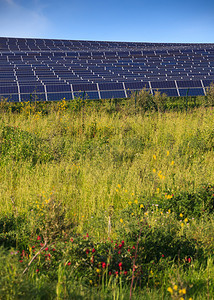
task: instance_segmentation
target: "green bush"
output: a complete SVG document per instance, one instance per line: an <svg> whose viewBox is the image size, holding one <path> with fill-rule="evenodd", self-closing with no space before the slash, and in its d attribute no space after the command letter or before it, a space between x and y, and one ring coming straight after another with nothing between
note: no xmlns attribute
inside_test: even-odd
<svg viewBox="0 0 214 300"><path fill-rule="evenodd" d="M8 126L4 126L1 130L0 141L0 151L2 159L11 159L16 161L23 160L27 160L31 162L35 165L38 162L46 162L50 161L54 159L51 149L47 142L37 137L37 136L26 131L24 131L16 127Z"/></svg>

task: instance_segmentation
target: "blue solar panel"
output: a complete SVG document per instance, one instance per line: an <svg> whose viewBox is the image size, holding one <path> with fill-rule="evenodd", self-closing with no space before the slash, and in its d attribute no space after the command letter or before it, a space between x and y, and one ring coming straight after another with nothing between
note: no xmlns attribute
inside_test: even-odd
<svg viewBox="0 0 214 300"><path fill-rule="evenodd" d="M176 86L174 81L165 81L159 82L155 81L157 82L153 81L155 82L151 82L151 85L153 89L162 89L167 88L165 89L170 88L174 88L175 90Z"/></svg>
<svg viewBox="0 0 214 300"><path fill-rule="evenodd" d="M0 93L0 101L7 100L9 102L18 102L19 100L19 95L17 94L3 94L1 95Z"/></svg>
<svg viewBox="0 0 214 300"><path fill-rule="evenodd" d="M30 39L0 38L0 44L3 45L0 51L0 86L5 86L10 83L18 81L22 87L27 84L31 86L45 84L53 86L47 89L53 92L66 90L70 91L70 87L67 83L72 84L74 92L81 90L95 91L98 96L96 83L99 83L99 91L121 91L122 95L124 94L123 87L127 92L130 90L138 90L144 87L149 88L149 80L153 89L166 90L173 96L177 93L175 86L174 80L176 80L180 89L184 91L188 88L199 88L192 92L203 93L202 86L208 87L214 78L214 44L179 44L135 43L82 41ZM9 89L3 88L3 92L10 92L17 91L17 87ZM28 91L26 87L20 91ZM79 84L87 84L80 86L76 86Z"/></svg>
<svg viewBox="0 0 214 300"><path fill-rule="evenodd" d="M63 92L71 92L71 88L70 85L66 84L58 84L52 85L46 84L47 93L48 92L52 93Z"/></svg>
<svg viewBox="0 0 214 300"><path fill-rule="evenodd" d="M123 88L123 84L121 83L114 82L116 83L99 83L99 89L102 90L106 91L111 90L122 90Z"/></svg>
<svg viewBox="0 0 214 300"><path fill-rule="evenodd" d="M103 99L119 98L125 98L126 96L124 91L122 90L118 90L114 91L102 91L100 92L102 100Z"/></svg>
<svg viewBox="0 0 214 300"><path fill-rule="evenodd" d="M37 94L31 93L33 94L21 94L21 101L46 101L46 97L44 93L43 94L35 93Z"/></svg>
<svg viewBox="0 0 214 300"><path fill-rule="evenodd" d="M169 97L178 97L178 94L177 89L158 89L157 91L161 93L161 94L165 94ZM153 90L154 92L156 91L154 90Z"/></svg>
<svg viewBox="0 0 214 300"><path fill-rule="evenodd" d="M72 84L73 91L77 91L77 92L81 91L85 92L83 91L96 91L97 89L97 85L95 84Z"/></svg>
<svg viewBox="0 0 214 300"><path fill-rule="evenodd" d="M149 83L147 82L125 82L125 87L126 89L137 90L141 89L146 88L148 89L149 87Z"/></svg>
<svg viewBox="0 0 214 300"><path fill-rule="evenodd" d="M74 92L74 97L77 98L83 98L84 96L84 99L93 99L91 100L96 99L94 100L98 99L99 99L99 95L98 92L94 91L89 91L85 92Z"/></svg>
<svg viewBox="0 0 214 300"><path fill-rule="evenodd" d="M204 90L201 88L191 88L189 89L179 89L180 95L181 96L186 96L187 94L187 90L188 92L188 96L195 96L204 95Z"/></svg>
<svg viewBox="0 0 214 300"><path fill-rule="evenodd" d="M42 93L46 92L44 90L44 86L40 85L20 85L20 93L27 94L33 94Z"/></svg>
<svg viewBox="0 0 214 300"><path fill-rule="evenodd" d="M192 81L188 80L190 81L182 80L184 81L177 81L177 84L179 88L184 88L182 87L186 88L184 87L188 88L195 87L201 88L202 86L201 81L197 80Z"/></svg>
<svg viewBox="0 0 214 300"><path fill-rule="evenodd" d="M17 85L5 86L1 86L0 84L0 94L10 94L8 93L14 94L18 93L18 89Z"/></svg>
<svg viewBox="0 0 214 300"><path fill-rule="evenodd" d="M203 79L203 83L205 87L207 87L211 85L211 83L214 83L214 78L213 80L209 80Z"/></svg>
<svg viewBox="0 0 214 300"><path fill-rule="evenodd" d="M1 73L0 76L0 80L6 78L4 79L9 78L7 79L11 78L15 78L14 74L7 73L9 74L5 73Z"/></svg>
<svg viewBox="0 0 214 300"><path fill-rule="evenodd" d="M67 92L68 93L57 92L59 93L47 93L47 97L49 101L53 101L68 100L72 100L72 94Z"/></svg>

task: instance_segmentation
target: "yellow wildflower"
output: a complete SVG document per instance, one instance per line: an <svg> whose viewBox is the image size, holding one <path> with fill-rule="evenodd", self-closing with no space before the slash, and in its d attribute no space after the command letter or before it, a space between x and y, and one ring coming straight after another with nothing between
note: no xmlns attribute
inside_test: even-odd
<svg viewBox="0 0 214 300"><path fill-rule="evenodd" d="M121 217L120 222L123 223L123 219Z"/></svg>
<svg viewBox="0 0 214 300"><path fill-rule="evenodd" d="M156 160L157 159L155 154L154 156L153 154L153 159Z"/></svg>
<svg viewBox="0 0 214 300"><path fill-rule="evenodd" d="M167 156L169 156L169 151L167 151Z"/></svg>
<svg viewBox="0 0 214 300"><path fill-rule="evenodd" d="M176 291L177 291L178 287L177 285L174 285L173 289Z"/></svg>
<svg viewBox="0 0 214 300"><path fill-rule="evenodd" d="M127 203L130 205L133 203L130 201Z"/></svg>
<svg viewBox="0 0 214 300"><path fill-rule="evenodd" d="M181 212L179 216L182 218L183 216L183 214Z"/></svg>
<svg viewBox="0 0 214 300"><path fill-rule="evenodd" d="M163 177L163 175L159 173L158 172L158 176L161 180Z"/></svg>
<svg viewBox="0 0 214 300"><path fill-rule="evenodd" d="M142 204L141 203L140 208L144 208L144 205Z"/></svg>
<svg viewBox="0 0 214 300"><path fill-rule="evenodd" d="M168 286L167 291L171 293L169 294L173 294L173 291L171 287L169 287Z"/></svg>
<svg viewBox="0 0 214 300"><path fill-rule="evenodd" d="M156 169L154 167L153 172L154 173L156 173Z"/></svg>
<svg viewBox="0 0 214 300"><path fill-rule="evenodd" d="M173 162L172 160L171 165L174 165L174 161Z"/></svg>
<svg viewBox="0 0 214 300"><path fill-rule="evenodd" d="M133 201L137 204L138 204L138 200Z"/></svg>
<svg viewBox="0 0 214 300"><path fill-rule="evenodd" d="M121 186L122 185L118 184L118 188L121 188Z"/></svg>
<svg viewBox="0 0 214 300"><path fill-rule="evenodd" d="M185 218L184 221L186 224L188 222L188 218Z"/></svg>

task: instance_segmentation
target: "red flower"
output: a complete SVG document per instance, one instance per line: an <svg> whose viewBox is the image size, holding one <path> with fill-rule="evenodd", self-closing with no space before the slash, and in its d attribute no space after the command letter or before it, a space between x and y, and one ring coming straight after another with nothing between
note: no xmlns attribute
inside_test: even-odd
<svg viewBox="0 0 214 300"><path fill-rule="evenodd" d="M119 268L122 269L122 262L119 263Z"/></svg>
<svg viewBox="0 0 214 300"><path fill-rule="evenodd" d="M118 251L119 256L121 253L121 251Z"/></svg>
<svg viewBox="0 0 214 300"><path fill-rule="evenodd" d="M74 241L72 237L70 240L72 243Z"/></svg>
<svg viewBox="0 0 214 300"><path fill-rule="evenodd" d="M70 266L71 264L71 262L68 262L67 265Z"/></svg>
<svg viewBox="0 0 214 300"><path fill-rule="evenodd" d="M49 257L51 257L51 254L49 253L46 255Z"/></svg>
<svg viewBox="0 0 214 300"><path fill-rule="evenodd" d="M106 267L106 263L104 262L102 262L102 268L105 269Z"/></svg>
<svg viewBox="0 0 214 300"><path fill-rule="evenodd" d="M124 271L124 275L126 276L128 272L126 271Z"/></svg>
<svg viewBox="0 0 214 300"><path fill-rule="evenodd" d="M92 252L93 253L95 253L95 249L93 247Z"/></svg>
<svg viewBox="0 0 214 300"><path fill-rule="evenodd" d="M162 254L162 257L164 257L164 254Z"/></svg>
<svg viewBox="0 0 214 300"><path fill-rule="evenodd" d="M39 236L37 236L37 240L41 240L41 237Z"/></svg>
<svg viewBox="0 0 214 300"><path fill-rule="evenodd" d="M43 247L45 245L42 243L40 243L40 246Z"/></svg>
<svg viewBox="0 0 214 300"><path fill-rule="evenodd" d="M86 252L86 254L89 254L89 249L87 249Z"/></svg>
<svg viewBox="0 0 214 300"><path fill-rule="evenodd" d="M87 232L86 236L88 239L89 236Z"/></svg>
<svg viewBox="0 0 214 300"><path fill-rule="evenodd" d="M111 270L110 272L109 270L109 276L113 275L112 274Z"/></svg>
<svg viewBox="0 0 214 300"><path fill-rule="evenodd" d="M118 271L117 272L116 270L115 275L118 276Z"/></svg>
<svg viewBox="0 0 214 300"><path fill-rule="evenodd" d="M119 246L119 249L121 249L123 245L121 243Z"/></svg>
<svg viewBox="0 0 214 300"><path fill-rule="evenodd" d="M48 251L48 247L47 247L43 250Z"/></svg>
<svg viewBox="0 0 214 300"><path fill-rule="evenodd" d="M22 261L24 260L19 260L20 263L24 262Z"/></svg>
<svg viewBox="0 0 214 300"><path fill-rule="evenodd" d="M52 251L56 251L55 247L54 249L53 247Z"/></svg>
<svg viewBox="0 0 214 300"><path fill-rule="evenodd" d="M135 246L133 246L132 249L135 249Z"/></svg>
<svg viewBox="0 0 214 300"><path fill-rule="evenodd" d="M191 263L191 258L188 258L188 262Z"/></svg>
<svg viewBox="0 0 214 300"><path fill-rule="evenodd" d="M36 248L34 247L36 246L32 246L32 249Z"/></svg>
<svg viewBox="0 0 214 300"><path fill-rule="evenodd" d="M124 245L124 240L120 243L123 245Z"/></svg>

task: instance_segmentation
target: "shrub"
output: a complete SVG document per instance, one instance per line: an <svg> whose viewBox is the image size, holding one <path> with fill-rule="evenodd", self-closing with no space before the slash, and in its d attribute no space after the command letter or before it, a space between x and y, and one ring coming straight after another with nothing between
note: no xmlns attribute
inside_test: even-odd
<svg viewBox="0 0 214 300"><path fill-rule="evenodd" d="M214 106L214 83L210 83L212 84L207 88L206 92L207 94L207 102L208 106Z"/></svg>

